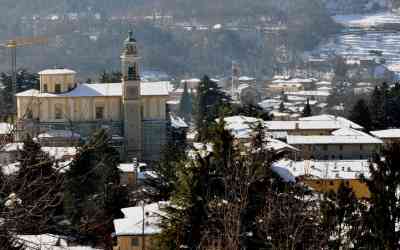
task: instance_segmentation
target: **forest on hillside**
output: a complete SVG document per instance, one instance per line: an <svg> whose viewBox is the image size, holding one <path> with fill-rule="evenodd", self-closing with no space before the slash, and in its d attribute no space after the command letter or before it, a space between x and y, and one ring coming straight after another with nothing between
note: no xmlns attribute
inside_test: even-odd
<svg viewBox="0 0 400 250"><path fill-rule="evenodd" d="M48 67L60 66L73 68L84 75L93 77L103 70L118 68L121 43L129 29L134 29L141 48L142 62L145 69L162 71L174 76L197 75L207 72L214 75L226 73L230 68L232 60L240 61L244 68L244 73L262 75L270 73L275 64L276 51L284 44L291 53L297 54L316 45L323 38L339 30L339 26L332 21L320 0L294 0L272 1L256 0L252 1L238 0L196 1L162 0L117 0L113 1L75 0L63 0L53 1L47 0L29 1L25 0L15 1L0 0L0 41L18 37L26 37L38 35L48 36L50 41L49 45L20 49L18 63L19 67L27 68L33 71ZM202 31L186 31L181 29L159 26L151 22L130 21L132 17L151 15L155 13L172 16L174 24L183 23L192 23L206 25L222 24L233 28L229 30L225 29ZM255 27L277 27L282 25L288 29L271 36L259 32ZM79 19L72 22L61 18L71 13L79 14ZM0 71L7 71L9 63L2 59ZM48 20L53 15L57 15L60 19L56 21ZM8 55L4 50L0 56L5 59ZM247 27L245 31L236 27Z"/></svg>

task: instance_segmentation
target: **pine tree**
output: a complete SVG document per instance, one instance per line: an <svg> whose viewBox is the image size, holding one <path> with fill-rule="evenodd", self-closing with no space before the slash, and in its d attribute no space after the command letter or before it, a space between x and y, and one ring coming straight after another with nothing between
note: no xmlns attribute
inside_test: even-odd
<svg viewBox="0 0 400 250"><path fill-rule="evenodd" d="M67 180L67 198L65 202L67 213L74 226L81 234L89 236L103 242L107 246L108 238L112 231L112 219L121 215L119 210L127 205L127 200L123 196L127 194L119 185L119 172L118 168L119 158L119 153L110 145L110 138L105 130L100 130L91 136L90 140L80 148L71 165L69 170L66 174Z"/></svg>
<svg viewBox="0 0 400 250"><path fill-rule="evenodd" d="M309 103L309 99L307 99L307 102L303 110L302 116L305 117L307 117L312 116L312 112L311 107Z"/></svg>
<svg viewBox="0 0 400 250"><path fill-rule="evenodd" d="M382 150L382 155L376 154L370 166L370 176L364 179L370 192L370 197L368 200L368 209L363 216L365 229L363 237L359 244L359 248L364 247L368 249L380 249L384 250L391 249L399 249L399 245L400 233L397 227L400 219L400 207L398 206L400 199L398 192L400 188L400 144L393 144Z"/></svg>
<svg viewBox="0 0 400 250"><path fill-rule="evenodd" d="M54 161L50 159L48 155L42 151L40 145L34 141L28 134L23 145L23 149L19 151L19 157L20 167L16 175L12 189L18 198L23 202L20 210L18 210L22 217L18 226L26 233L40 233L52 226L52 221L53 217L61 208L63 197L62 193L63 177L55 168L57 167Z"/></svg>
<svg viewBox="0 0 400 250"><path fill-rule="evenodd" d="M279 112L284 112L285 111L285 107L283 101L280 103L279 110Z"/></svg>
<svg viewBox="0 0 400 250"><path fill-rule="evenodd" d="M374 130L385 129L387 128L387 124L386 119L387 116L385 108L385 97L386 95L383 89L376 86L371 96L371 97L369 105L369 109L371 117L371 129Z"/></svg>
<svg viewBox="0 0 400 250"><path fill-rule="evenodd" d="M199 139L202 140L209 137L209 127L214 123L216 118L220 115L229 104L230 99L228 98L226 94L221 91L220 87L207 76L204 76L197 89L197 95L195 109L195 122L196 128L199 134Z"/></svg>
<svg viewBox="0 0 400 250"><path fill-rule="evenodd" d="M329 249L338 249L342 248L346 249L350 249L352 245L360 239L362 228L361 218L365 208L361 202L359 202L351 187L346 186L342 181L337 192L333 192L326 194L321 202L322 219L322 229L327 233L325 237L328 243Z"/></svg>
<svg viewBox="0 0 400 250"><path fill-rule="evenodd" d="M99 80L100 83L114 83L121 82L122 76L121 72L117 71L111 71L109 74L105 69L101 74Z"/></svg>
<svg viewBox="0 0 400 250"><path fill-rule="evenodd" d="M371 117L370 113L369 108L364 99L360 99L354 106L350 114L350 115L349 119L354 122L364 127L366 131L370 131L372 127L371 121Z"/></svg>
<svg viewBox="0 0 400 250"><path fill-rule="evenodd" d="M152 178L146 179L145 183L148 187L149 192L147 194L148 198L153 201L168 201L171 197L177 188L176 186L178 179L177 173L177 169L186 159L185 151L186 147L184 145L171 142L163 149L161 160L154 166L153 170L156 174L157 178Z"/></svg>
<svg viewBox="0 0 400 250"><path fill-rule="evenodd" d="M182 116L186 122L190 122L192 113L192 98L189 92L188 91L187 84L185 81L184 86L184 91L180 101L180 108L179 112L180 116Z"/></svg>

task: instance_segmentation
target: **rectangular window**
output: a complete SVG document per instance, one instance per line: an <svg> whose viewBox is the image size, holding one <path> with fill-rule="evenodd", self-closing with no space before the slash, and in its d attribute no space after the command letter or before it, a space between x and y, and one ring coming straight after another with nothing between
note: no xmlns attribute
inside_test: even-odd
<svg viewBox="0 0 400 250"><path fill-rule="evenodd" d="M97 120L101 120L104 119L104 107L100 106L97 106L95 111L97 112L95 112L96 118Z"/></svg>
<svg viewBox="0 0 400 250"><path fill-rule="evenodd" d="M360 145L360 150L363 150L363 145Z"/></svg>
<svg viewBox="0 0 400 250"><path fill-rule="evenodd" d="M48 88L47 84L44 84L43 87L43 92L47 92L46 93L48 92Z"/></svg>
<svg viewBox="0 0 400 250"><path fill-rule="evenodd" d="M344 150L343 149L343 145L340 145L339 148L340 151Z"/></svg>
<svg viewBox="0 0 400 250"><path fill-rule="evenodd" d="M60 104L56 104L55 107L55 119L62 119L62 106Z"/></svg>
<svg viewBox="0 0 400 250"><path fill-rule="evenodd" d="M135 238L132 238L131 242L131 246L136 247L138 247L140 244L139 239L137 237L133 237Z"/></svg>
<svg viewBox="0 0 400 250"><path fill-rule="evenodd" d="M61 93L61 85L59 84L55 84L55 93L58 93L56 94Z"/></svg>
<svg viewBox="0 0 400 250"><path fill-rule="evenodd" d="M327 145L323 145L323 150L327 151L328 150L328 146Z"/></svg>

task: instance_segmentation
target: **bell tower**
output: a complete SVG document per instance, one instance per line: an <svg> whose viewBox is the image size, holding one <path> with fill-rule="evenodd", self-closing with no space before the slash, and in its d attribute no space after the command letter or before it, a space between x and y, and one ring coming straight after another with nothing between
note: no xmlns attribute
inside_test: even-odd
<svg viewBox="0 0 400 250"><path fill-rule="evenodd" d="M124 117L124 126L125 148L126 156L130 159L134 158L141 159L142 151L142 120L141 109L140 86L140 79L138 62L140 58L137 51L136 41L133 36L133 32L129 32L129 36L125 41L123 51L121 57L122 87L123 94L122 98Z"/></svg>

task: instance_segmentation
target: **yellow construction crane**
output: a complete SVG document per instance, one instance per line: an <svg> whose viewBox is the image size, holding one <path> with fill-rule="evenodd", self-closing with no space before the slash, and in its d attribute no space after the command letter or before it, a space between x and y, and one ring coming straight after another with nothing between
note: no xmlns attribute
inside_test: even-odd
<svg viewBox="0 0 400 250"><path fill-rule="evenodd" d="M48 42L48 38L43 36L39 36L41 37L28 37L24 38L24 37L12 39L13 40L9 40L2 44L0 42L0 48L2 48L9 49L10 53L11 60L10 64L11 68L12 92L13 95L15 95L17 88L17 65L16 61L17 55L17 48L21 47L25 47L34 45L47 44ZM15 109L15 98L13 98L13 109Z"/></svg>

